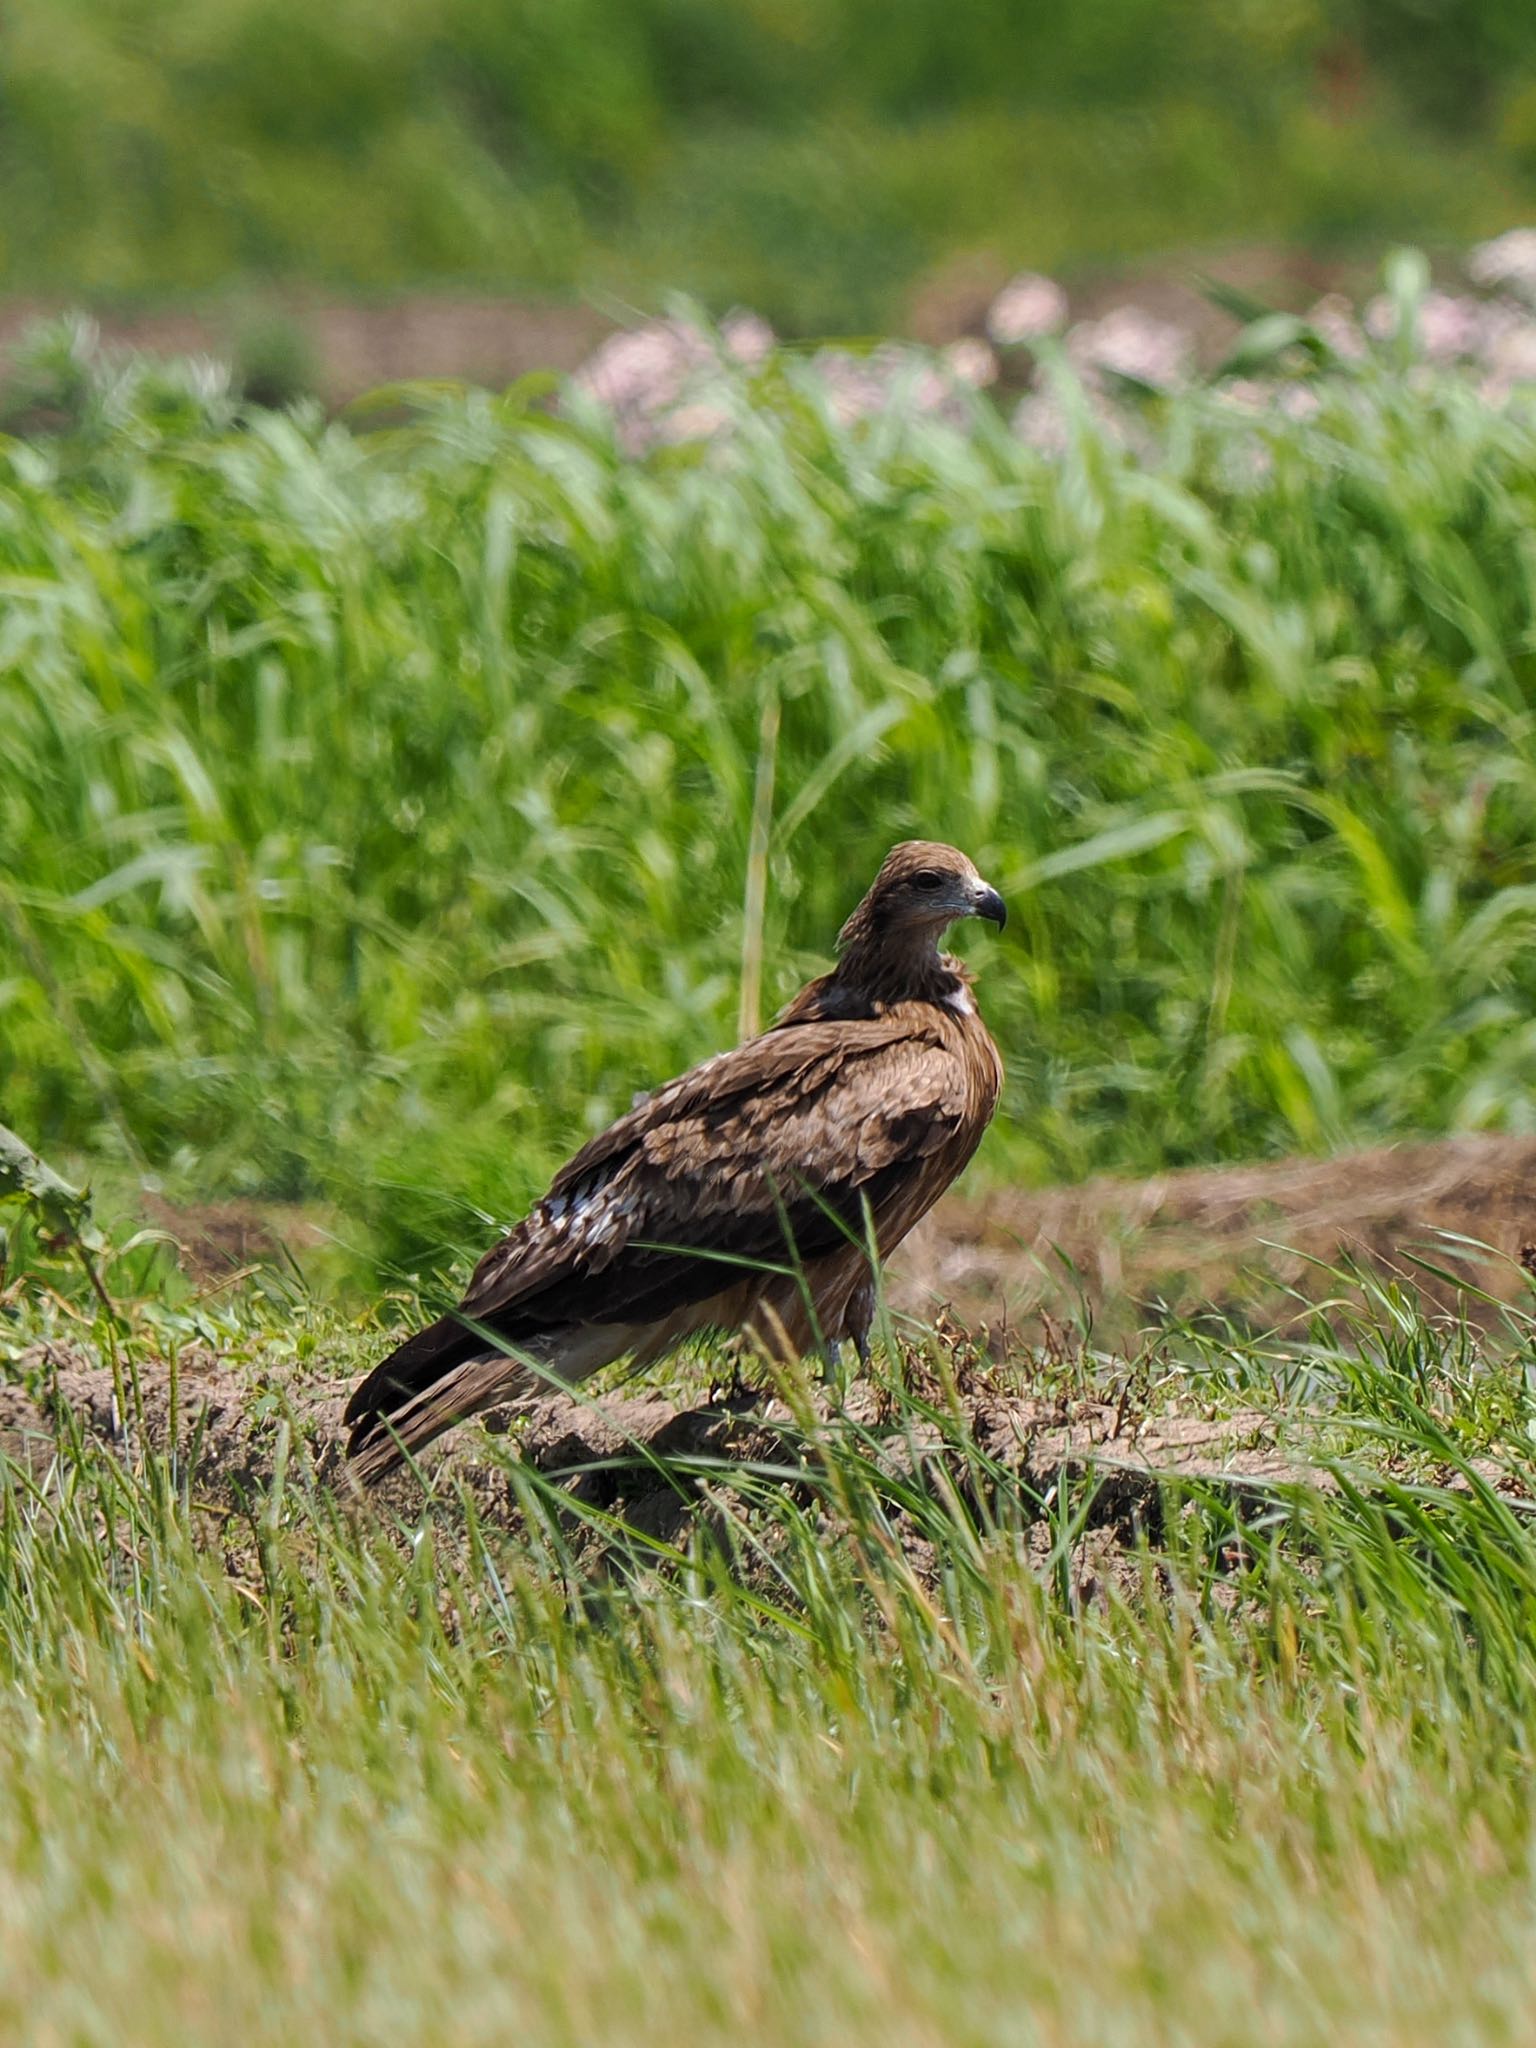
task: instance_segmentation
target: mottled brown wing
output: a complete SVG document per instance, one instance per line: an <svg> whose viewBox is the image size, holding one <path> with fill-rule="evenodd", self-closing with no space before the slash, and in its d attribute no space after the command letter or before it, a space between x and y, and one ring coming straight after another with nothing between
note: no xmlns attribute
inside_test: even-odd
<svg viewBox="0 0 1536 2048"><path fill-rule="evenodd" d="M937 1031L913 1030L909 1021L869 1020L776 1031L711 1061L648 1098L570 1161L530 1216L480 1262L462 1305L466 1315L489 1322L639 1319L720 1290L740 1261L784 1261L790 1241L802 1259L832 1248L861 1226L862 1199L876 1200L950 1141L968 1112L964 1063Z"/></svg>

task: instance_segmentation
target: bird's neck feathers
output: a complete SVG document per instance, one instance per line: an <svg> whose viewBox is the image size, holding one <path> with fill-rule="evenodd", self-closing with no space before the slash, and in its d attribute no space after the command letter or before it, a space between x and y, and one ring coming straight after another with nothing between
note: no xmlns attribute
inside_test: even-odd
<svg viewBox="0 0 1536 2048"><path fill-rule="evenodd" d="M968 992L971 975L958 959L939 951L933 934L903 934L897 942L889 935L854 931L852 919L844 931L839 962L832 972L807 985L778 1020L780 1025L813 1021L876 1017L897 1004L923 1001L947 1006L962 1015L975 1014Z"/></svg>
<svg viewBox="0 0 1536 2048"><path fill-rule="evenodd" d="M840 989L879 1004L909 1001L942 1001L967 979L958 961L940 952L933 933L890 935L877 934L845 940L837 965L828 979Z"/></svg>

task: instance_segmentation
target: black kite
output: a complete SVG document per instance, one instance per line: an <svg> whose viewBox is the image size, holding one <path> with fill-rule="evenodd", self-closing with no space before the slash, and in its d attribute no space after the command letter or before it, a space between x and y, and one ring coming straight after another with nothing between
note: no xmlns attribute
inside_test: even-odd
<svg viewBox="0 0 1536 2048"><path fill-rule="evenodd" d="M803 989L769 1030L656 1090L575 1155L530 1213L481 1259L460 1306L400 1345L357 1387L346 1411L353 1473L370 1483L454 1423L537 1385L540 1370L572 1384L627 1352L643 1366L700 1330L746 1330L779 1355L853 1340L864 1357L875 1304L865 1211L883 1260L970 1160L997 1104L1001 1061L972 999L968 970L938 947L948 925L970 915L1005 923L1004 902L960 852L921 840L896 846L840 934L838 965Z"/></svg>

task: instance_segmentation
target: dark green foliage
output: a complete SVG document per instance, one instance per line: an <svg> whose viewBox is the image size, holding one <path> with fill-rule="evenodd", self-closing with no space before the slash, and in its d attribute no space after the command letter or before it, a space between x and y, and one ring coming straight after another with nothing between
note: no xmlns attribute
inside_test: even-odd
<svg viewBox="0 0 1536 2048"><path fill-rule="evenodd" d="M884 326L917 276L954 253L988 249L1003 263L1075 264L1239 238L1333 243L1388 235L1447 238L1494 231L1536 196L1536 46L1518 0L1436 7L1416 0L1163 0L1066 7L1027 0L332 0L11 0L1 21L0 247L10 288L126 293L226 290L232 279L308 278L352 288L462 279L514 290L594 289L644 302L680 285L718 308L747 298L792 332Z"/></svg>

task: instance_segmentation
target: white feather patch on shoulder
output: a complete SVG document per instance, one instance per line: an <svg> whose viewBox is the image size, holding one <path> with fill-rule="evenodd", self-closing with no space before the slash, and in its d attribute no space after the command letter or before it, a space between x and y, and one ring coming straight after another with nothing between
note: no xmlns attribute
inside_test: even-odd
<svg viewBox="0 0 1536 2048"><path fill-rule="evenodd" d="M946 994L942 999L944 1004L962 1016L976 1015L976 1006L967 988L961 984Z"/></svg>

